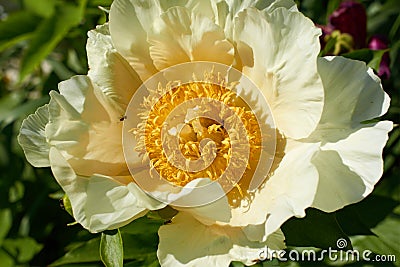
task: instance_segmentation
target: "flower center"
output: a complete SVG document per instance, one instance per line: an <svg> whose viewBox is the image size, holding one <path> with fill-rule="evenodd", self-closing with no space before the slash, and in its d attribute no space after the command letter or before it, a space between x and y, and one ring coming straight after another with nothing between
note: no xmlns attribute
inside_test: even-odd
<svg viewBox="0 0 400 267"><path fill-rule="evenodd" d="M218 181L226 191L231 205L238 205L246 195L260 156L262 138L260 129L255 115L242 98L222 82L214 83L206 81L172 85L170 82L164 89L160 86L145 99L143 105L147 112L143 113L143 122L139 126L138 131L142 137L139 141L136 150L148 156L151 168L156 170L159 176L176 185L183 186L197 178L208 178L214 181Z"/></svg>

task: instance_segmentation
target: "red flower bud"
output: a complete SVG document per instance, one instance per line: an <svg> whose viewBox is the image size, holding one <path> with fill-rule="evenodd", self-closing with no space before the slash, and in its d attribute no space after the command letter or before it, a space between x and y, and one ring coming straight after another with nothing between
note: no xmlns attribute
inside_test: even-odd
<svg viewBox="0 0 400 267"><path fill-rule="evenodd" d="M342 33L347 33L353 37L354 44L356 49L365 47L366 37L366 24L367 18L365 9L363 5L357 2L353 1L346 1L341 3L338 9L333 12L329 18L329 26L334 29L338 30Z"/></svg>
<svg viewBox="0 0 400 267"><path fill-rule="evenodd" d="M375 35L371 37L371 38L368 45L368 48L372 50L380 50L387 49L389 43L388 39L384 36L380 35ZM384 79L389 79L390 77L390 59L389 54L387 51L382 57L378 72L378 76Z"/></svg>

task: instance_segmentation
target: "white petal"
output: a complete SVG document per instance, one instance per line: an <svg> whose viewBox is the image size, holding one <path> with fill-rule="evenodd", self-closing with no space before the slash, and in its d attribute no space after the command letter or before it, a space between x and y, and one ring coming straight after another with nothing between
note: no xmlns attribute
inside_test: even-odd
<svg viewBox="0 0 400 267"><path fill-rule="evenodd" d="M261 0L263 1L259 1L258 5L256 5L257 8L261 10L265 10L264 9L269 12L271 12L276 9L282 7L294 12L298 11L296 3L292 0Z"/></svg>
<svg viewBox="0 0 400 267"><path fill-rule="evenodd" d="M49 157L49 145L46 139L45 132L45 127L49 120L48 105L43 106L38 108L35 113L28 116L23 122L21 126L20 133L18 137L18 142L22 147L24 151L26 157L29 163L36 167L46 167L50 166Z"/></svg>
<svg viewBox="0 0 400 267"><path fill-rule="evenodd" d="M215 20L220 27L223 28L228 39L232 39L233 36L234 26L233 20L239 13L246 9L254 7L267 13L271 12L277 8L282 7L289 9L291 11L297 11L297 7L295 3L291 0L261 0L257 1L251 0L213 0L214 8L216 16Z"/></svg>
<svg viewBox="0 0 400 267"><path fill-rule="evenodd" d="M204 224L208 225L213 224L217 221L222 222L229 222L231 216L231 212L228 200L223 189L219 183L213 182L207 178L202 179L196 179L189 183L188 186L194 186L189 184L194 182L197 183L197 186L203 186L210 185L207 189L209 195L214 195L219 198L214 201L201 206L189 207L177 207L172 204L175 209L186 212L190 214L195 218ZM193 190L185 197L193 198ZM204 195L199 197L204 199Z"/></svg>
<svg viewBox="0 0 400 267"><path fill-rule="evenodd" d="M50 121L46 126L45 132L50 144L58 148L73 167L76 172L81 175L89 176L95 173L112 176L129 175L128 169L125 162L122 146L122 122L120 122L118 117L112 118L105 109L102 99L103 96L101 90L92 86L89 79L85 76L77 76L60 84L60 89L61 95L53 91L50 93L51 97L49 108Z"/></svg>
<svg viewBox="0 0 400 267"><path fill-rule="evenodd" d="M326 126L326 128L359 128L360 122L378 117L387 112L390 102L388 95L383 90L378 77L362 62L348 59L341 57L331 57L327 58L318 58L318 70L321 76L325 90L325 103L323 113L317 130L322 129Z"/></svg>
<svg viewBox="0 0 400 267"><path fill-rule="evenodd" d="M311 206L316 191L318 180L318 174L316 169L311 163L312 157L318 148L319 144L303 144L299 142L292 142L288 141L286 154L275 172L263 186L256 193L253 200L250 203L248 207L243 206L233 209L232 213L233 215L230 225L241 226L256 225L256 226L249 226L249 231L256 230L263 234L262 240L265 240L271 233L276 231L286 220L293 216L300 217L305 216L305 209ZM261 228L257 229L257 224ZM252 239L256 238L248 236Z"/></svg>
<svg viewBox="0 0 400 267"><path fill-rule="evenodd" d="M157 5L156 1L143 1L115 0L111 6L109 18L109 25L112 41L117 51L125 57L133 68L140 76L143 81L156 73L156 71L149 53L149 45L147 41L147 35L146 31L147 27L151 28L153 25L152 21L157 17L159 17L160 9Z"/></svg>
<svg viewBox="0 0 400 267"><path fill-rule="evenodd" d="M241 261L248 265L254 264L254 260L258 259L259 252L267 246L269 246L282 249L283 241L276 238L272 238L267 242L262 243L249 241L243 233L241 228L224 227L215 225L207 226L202 224L188 214L181 211L173 220L171 224L161 226L159 232L160 240L158 252L158 257L162 267L175 266L229 266L231 261Z"/></svg>
<svg viewBox="0 0 400 267"><path fill-rule="evenodd" d="M224 31L215 24L211 18L205 17L195 13L190 13L188 9L183 7L172 7L162 14L159 25L159 29L149 36L149 41L151 44L150 53L155 65L159 70L181 63L191 61L208 61L221 63L229 65L233 62L233 47L231 43L225 39Z"/></svg>
<svg viewBox="0 0 400 267"><path fill-rule="evenodd" d="M318 153L313 161L319 172L320 179L316 196L313 206L322 210L329 212L339 209L346 205L359 201L369 194L383 173L382 151L387 139L387 135L393 126L391 122L384 121L374 124L364 124L360 122L383 115L387 111L390 99L383 90L379 80L376 75L361 62L351 60L340 57L319 58L318 66L325 89L325 103L321 121L316 130L309 138L303 141L310 142L322 141L322 152Z"/></svg>
<svg viewBox="0 0 400 267"><path fill-rule="evenodd" d="M61 154L56 148L52 147L50 150L50 162L53 173L56 179L68 196L72 205L73 213L75 220L91 232L100 232L109 229L115 229L127 224L133 220L142 216L147 212L147 209L139 205L137 197L130 192L127 186L120 184L110 177L98 175L87 177L76 175L74 171Z"/></svg>
<svg viewBox="0 0 400 267"><path fill-rule="evenodd" d="M317 153L313 159L313 163L319 171L319 179L317 193L312 206L327 212L331 212L343 207L348 204L356 202L362 199L365 188L363 181L357 174L353 172L345 165L343 163L340 157L336 151L321 151Z"/></svg>
<svg viewBox="0 0 400 267"><path fill-rule="evenodd" d="M322 147L324 151L317 155L313 162L318 169L320 177L316 198L314 201L313 206L324 211L331 212L339 209L345 206L360 201L373 191L374 186L379 180L383 173L383 166L382 151L388 138L388 133L392 128L392 122L383 121L360 129L346 138L335 143L328 143ZM327 164L326 160L329 160Z"/></svg>
<svg viewBox="0 0 400 267"><path fill-rule="evenodd" d="M298 12L292 12L284 8L277 8L271 13L262 12L255 9L248 9L241 12L235 22L234 41L238 43L238 53L244 65L243 72L261 89L271 108L277 126L286 136L294 138L303 138L308 136L315 128L320 118L323 106L323 87L317 71L317 64L316 60L320 49L319 40L320 31L314 26L313 22Z"/></svg>
<svg viewBox="0 0 400 267"><path fill-rule="evenodd" d="M149 171L145 171L134 173L134 178L141 183L141 186L146 189L148 193L159 201L167 204L177 210L189 213L204 224L214 224L216 221L228 223L231 216L231 210L224 190L218 182L212 181L208 178L198 178L191 181L183 187L173 186L168 183L156 183L149 175ZM150 184L143 184L148 181Z"/></svg>
<svg viewBox="0 0 400 267"><path fill-rule="evenodd" d="M121 116L125 111L130 99L142 82L137 73L133 70L129 64L116 50L112 44L107 25L102 26L98 26L96 30L89 31L88 36L87 48L89 69L88 75L91 79L93 83L99 87L105 95L105 99L112 107L115 111L117 116Z"/></svg>
<svg viewBox="0 0 400 267"><path fill-rule="evenodd" d="M161 202L152 197L144 192L136 183L132 182L127 185L127 186L130 192L137 197L138 201L138 205L150 210L156 210L161 209L167 206L167 204Z"/></svg>
<svg viewBox="0 0 400 267"><path fill-rule="evenodd" d="M192 44L191 42L192 50L192 56L194 61L206 61L222 63L226 65L231 65L233 60L234 49L232 44L227 40L225 36L224 31L209 18L200 15L192 12L191 22L192 21L191 29L192 33Z"/></svg>
<svg viewBox="0 0 400 267"><path fill-rule="evenodd" d="M230 12L234 18L239 12L251 7L255 7L260 10L265 10L269 12L271 12L277 8L282 7L289 9L294 11L297 10L296 3L291 0L260 0L256 1L252 0L226 0L225 2L228 4Z"/></svg>
<svg viewBox="0 0 400 267"><path fill-rule="evenodd" d="M187 4L186 3L186 8L192 12L211 19L214 21L215 21L215 7L214 3L210 0L199 1L195 0L189 0Z"/></svg>
<svg viewBox="0 0 400 267"><path fill-rule="evenodd" d="M159 28L149 36L150 48L150 54L155 66L159 70L181 63L190 61L190 37L191 33L190 26L191 25L190 16L185 8L179 7L173 7L163 14L161 18L156 18L159 22Z"/></svg>

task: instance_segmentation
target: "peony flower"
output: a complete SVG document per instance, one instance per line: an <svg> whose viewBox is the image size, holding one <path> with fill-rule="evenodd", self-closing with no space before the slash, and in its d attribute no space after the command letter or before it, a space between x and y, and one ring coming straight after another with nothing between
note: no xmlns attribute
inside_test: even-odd
<svg viewBox="0 0 400 267"><path fill-rule="evenodd" d="M305 217L305 210L310 207L330 212L361 200L371 192L383 173L382 151L393 123L386 121L367 123L371 119L384 115L389 107L389 97L382 89L379 78L364 63L339 57L318 58L320 29L298 11L294 2L286 0L260 2L244 1L191 1L185 2L117 0L111 6L109 22L89 32L87 47L89 70L87 76L76 76L59 84L59 92L51 91L51 101L28 117L22 124L19 141L29 162L36 167L51 167L55 178L70 199L75 220L93 233L123 226L153 210L159 210L168 206L178 211L169 224L161 226L159 232L160 241L157 255L162 266L228 266L231 261L240 261L248 265L254 264L263 248L280 249L284 247L284 236L279 227L290 217Z"/></svg>

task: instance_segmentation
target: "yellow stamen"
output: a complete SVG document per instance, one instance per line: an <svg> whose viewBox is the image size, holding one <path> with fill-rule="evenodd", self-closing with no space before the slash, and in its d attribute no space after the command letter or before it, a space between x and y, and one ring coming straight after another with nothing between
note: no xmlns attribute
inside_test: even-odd
<svg viewBox="0 0 400 267"><path fill-rule="evenodd" d="M143 102L143 107L149 111L142 115L143 122L135 131L138 137L137 151L147 155L153 168L159 173L161 177L176 185L183 186L197 178L209 178L214 181L218 180L225 171L233 157L240 157L240 153L232 151L232 140L224 126L224 122L230 121L233 125L241 123L246 130L249 153L249 158L244 173L241 177L231 177L227 173L227 179L233 187L227 195L231 205L238 205L246 195L261 153L262 143L261 131L255 115L252 111L238 95L222 82L215 83L211 82L212 74L203 81L184 84L169 84L164 88L160 86L149 95ZM212 99L228 107L241 121L236 121L227 112L216 109L204 112L218 113L220 122L204 116L196 116L185 121L178 127L168 128L167 118L172 111L180 105L195 98L205 98ZM177 155L173 153L167 156L165 149L173 145L163 141L163 131L169 134L178 136L180 153L189 161L194 161L203 157L204 168L196 172L184 170L176 166L170 161ZM198 112L194 107L185 111L187 116Z"/></svg>

